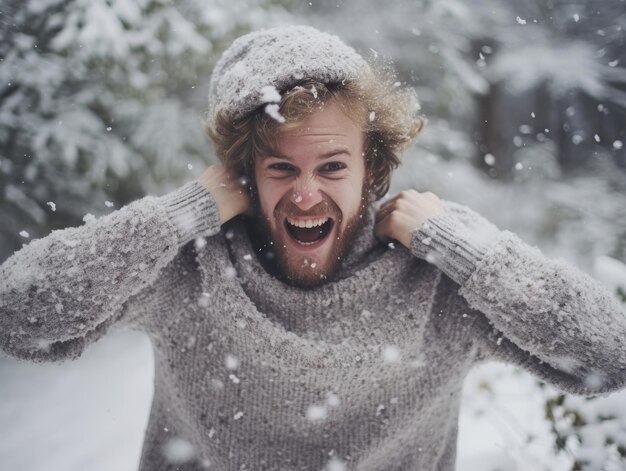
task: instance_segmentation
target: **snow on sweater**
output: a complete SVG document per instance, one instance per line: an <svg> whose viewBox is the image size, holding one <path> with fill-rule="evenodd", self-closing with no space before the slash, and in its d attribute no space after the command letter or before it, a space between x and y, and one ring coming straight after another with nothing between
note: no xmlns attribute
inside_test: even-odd
<svg viewBox="0 0 626 471"><path fill-rule="evenodd" d="M52 232L48 237L31 242L0 266L0 348L12 356L35 361L53 361L75 358L113 326L128 325L148 332L155 351L155 392L140 465L142 471L177 470L320 470L324 469L385 470L454 470L458 416L463 378L478 361L496 359L519 365L563 390L582 395L603 394L623 388L626 383L626 315L612 295L591 278L559 260L550 260L508 231L502 231L465 206L445 201L446 211L430 218L414 235L411 250L376 241L370 212L335 280L309 290L286 285L265 271L254 253L241 217L220 229L217 209L211 195L194 181L163 197L146 197L83 226Z"/></svg>

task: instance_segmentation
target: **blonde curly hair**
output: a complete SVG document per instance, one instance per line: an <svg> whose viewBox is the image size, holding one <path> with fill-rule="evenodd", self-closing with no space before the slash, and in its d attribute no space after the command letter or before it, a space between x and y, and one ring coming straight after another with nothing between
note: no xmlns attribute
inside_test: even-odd
<svg viewBox="0 0 626 471"><path fill-rule="evenodd" d="M263 106L243 117L233 121L227 118L225 114L218 112L215 119L206 123L206 132L213 143L218 157L225 166L253 178L255 158L270 155L275 151L280 133L296 127L311 113L331 100L338 104L346 115L362 128L366 136L365 164L370 192L377 200L388 192L392 172L400 164L400 153L416 138L427 122L425 118L417 113L418 109L416 95L413 89L398 87L398 83L369 73L367 78L349 82L324 84L313 81L304 81L282 92L278 112L285 118L285 122L279 122L268 114Z"/></svg>

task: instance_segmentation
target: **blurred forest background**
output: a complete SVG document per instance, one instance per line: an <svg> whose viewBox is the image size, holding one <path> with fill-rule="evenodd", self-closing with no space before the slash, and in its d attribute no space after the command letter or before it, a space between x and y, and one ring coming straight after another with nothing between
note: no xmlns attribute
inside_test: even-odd
<svg viewBox="0 0 626 471"><path fill-rule="evenodd" d="M373 62L393 62L400 82L416 89L429 124L415 147L406 152L403 168L395 178L393 188L411 187L471 206L503 229L510 229L551 257L562 257L603 281L626 302L626 0L401 0L396 2L321 0L299 2L288 0L0 0L0 262L31 239L42 237L54 229L81 224L88 212L98 217L146 194L162 194L198 176L204 167L216 160L201 127L211 71L221 52L236 37L251 30L281 24L309 24L340 36ZM611 403L559 395L542 384L535 387L543 393L546 420L551 430L555 454L568 454L567 469L606 469L626 459L626 397ZM476 391L495 391L496 385L478 384Z"/></svg>

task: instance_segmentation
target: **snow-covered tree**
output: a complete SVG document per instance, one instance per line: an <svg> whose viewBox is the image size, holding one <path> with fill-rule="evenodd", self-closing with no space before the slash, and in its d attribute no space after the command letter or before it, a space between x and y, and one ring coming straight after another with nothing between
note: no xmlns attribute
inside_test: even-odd
<svg viewBox="0 0 626 471"><path fill-rule="evenodd" d="M53 228L77 224L85 213L101 214L146 193L155 191L163 180L174 186L195 174L210 159L210 148L202 130L201 116L205 106L210 71L220 52L236 36L251 29L281 21L287 16L281 6L262 0L247 2L184 0L10 0L4 2L0 20L0 194L0 260L5 258L21 245L24 237L40 237Z"/></svg>

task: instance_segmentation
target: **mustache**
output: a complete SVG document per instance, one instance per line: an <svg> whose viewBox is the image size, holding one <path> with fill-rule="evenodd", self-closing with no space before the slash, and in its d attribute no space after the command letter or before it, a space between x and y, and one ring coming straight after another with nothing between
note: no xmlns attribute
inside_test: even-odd
<svg viewBox="0 0 626 471"><path fill-rule="evenodd" d="M276 207L274 212L275 216L280 215L295 217L324 217L328 216L334 219L340 219L341 211L335 203L325 198L322 201L306 211L302 210L288 198L283 198Z"/></svg>

